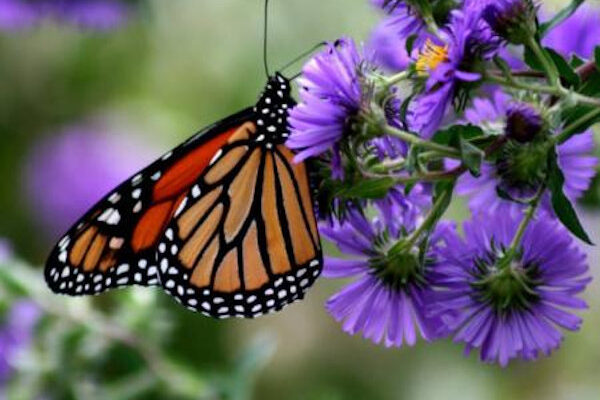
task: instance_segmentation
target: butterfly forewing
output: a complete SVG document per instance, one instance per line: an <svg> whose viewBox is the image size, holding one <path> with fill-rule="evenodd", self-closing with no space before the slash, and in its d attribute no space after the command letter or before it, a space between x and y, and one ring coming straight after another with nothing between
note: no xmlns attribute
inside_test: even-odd
<svg viewBox="0 0 600 400"><path fill-rule="evenodd" d="M173 214L191 186L202 173L216 153L237 129L252 116L252 109L247 109L202 131L120 185L99 202L64 235L52 252L46 264L45 275L47 283L54 292L75 295L97 294L111 288L133 284L145 286L159 285L160 280L156 263L156 246Z"/></svg>

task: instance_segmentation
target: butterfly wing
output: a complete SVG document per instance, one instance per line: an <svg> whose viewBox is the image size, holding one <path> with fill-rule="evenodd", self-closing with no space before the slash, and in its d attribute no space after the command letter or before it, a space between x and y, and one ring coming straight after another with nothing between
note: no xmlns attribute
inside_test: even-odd
<svg viewBox="0 0 600 400"><path fill-rule="evenodd" d="M252 117L253 113L250 108L206 128L123 183L101 200L74 225L53 249L45 267L45 277L48 285L54 292L72 295L96 294L111 288L133 284L146 286L159 285L160 279L156 264L156 246L177 207L193 184L204 171L214 156L240 127Z"/></svg>
<svg viewBox="0 0 600 400"><path fill-rule="evenodd" d="M232 316L253 317L281 308L285 305L303 297L305 291L319 275L322 265L322 254L311 197L308 174L304 163L293 164L293 153L282 144L265 144L254 123L247 123L244 130L238 131L187 194L167 228L164 237L158 247L160 272L164 290L189 309L220 318Z"/></svg>

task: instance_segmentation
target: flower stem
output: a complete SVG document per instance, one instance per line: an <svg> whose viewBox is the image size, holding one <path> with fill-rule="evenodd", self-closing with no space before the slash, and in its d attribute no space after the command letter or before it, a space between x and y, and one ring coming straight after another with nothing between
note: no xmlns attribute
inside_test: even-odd
<svg viewBox="0 0 600 400"><path fill-rule="evenodd" d="M538 191L536 195L525 212L525 215L518 228L507 252L508 261L512 261L512 260L516 254L527 227L534 217L539 206L542 196L545 192L546 189L543 185Z"/></svg>
<svg viewBox="0 0 600 400"><path fill-rule="evenodd" d="M561 87L553 87L541 85L531 84L514 80L504 79L494 75L487 75L485 79L489 82L515 89L531 91L539 93L553 95L561 98L570 97L571 100L579 104L597 107L600 107L600 99L580 94Z"/></svg>
<svg viewBox="0 0 600 400"><path fill-rule="evenodd" d="M407 70L401 72L386 78L384 85L387 89L388 88L400 82L409 78L410 74L411 73Z"/></svg>
<svg viewBox="0 0 600 400"><path fill-rule="evenodd" d="M491 83L498 84L506 87L523 90L533 91L538 93L556 95L562 95L562 92L558 89L553 87L522 82L511 79L504 79L500 77L493 75L487 75L485 79Z"/></svg>
<svg viewBox="0 0 600 400"><path fill-rule="evenodd" d="M408 238L401 242L403 246L407 249L411 249L423 234L437 224L437 223L441 217L440 213L442 208L447 202L449 196L451 196L451 191L445 191L439 195L439 196L423 222L419 226Z"/></svg>
<svg viewBox="0 0 600 400"><path fill-rule="evenodd" d="M388 125L383 126L383 131L388 134L399 138L407 142L420 147L430 150L436 151L446 156L453 157L460 157L460 152L452 147L441 145L430 141L424 140L411 133L398 129Z"/></svg>
<svg viewBox="0 0 600 400"><path fill-rule="evenodd" d="M541 47L537 40L532 36L527 44L527 45L532 51L541 63L542 67L547 75L548 80L551 86L556 88L560 87L560 76L557 69L552 60L548 58L546 53Z"/></svg>
<svg viewBox="0 0 600 400"><path fill-rule="evenodd" d="M578 119L568 126L554 139L557 144L561 144L569 140L573 136L579 132L580 127L599 117L600 117L600 107L589 112Z"/></svg>

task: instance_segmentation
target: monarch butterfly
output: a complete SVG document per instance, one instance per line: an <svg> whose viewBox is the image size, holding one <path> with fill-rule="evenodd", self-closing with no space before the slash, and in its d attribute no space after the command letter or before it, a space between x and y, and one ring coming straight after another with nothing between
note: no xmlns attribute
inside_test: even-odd
<svg viewBox="0 0 600 400"><path fill-rule="evenodd" d="M57 293L77 296L97 294L112 288L131 285L160 286L188 309L219 318L234 316L254 317L276 310L302 297L319 275L322 268L322 254L306 164L293 164L294 154L284 144L288 134L287 118L289 109L294 106L289 80L279 73L270 77L256 105L233 115L204 129L117 187L85 214L55 246L46 264L45 278L50 289Z"/></svg>

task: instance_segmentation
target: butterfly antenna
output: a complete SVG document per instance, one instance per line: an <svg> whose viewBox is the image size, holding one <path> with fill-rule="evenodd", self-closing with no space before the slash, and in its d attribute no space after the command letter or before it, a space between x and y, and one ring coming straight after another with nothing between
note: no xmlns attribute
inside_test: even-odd
<svg viewBox="0 0 600 400"><path fill-rule="evenodd" d="M264 21L263 44L263 60L265 72L269 79L270 75L268 64L268 53L267 55L268 47L268 8L269 0L265 0L264 5Z"/></svg>
<svg viewBox="0 0 600 400"><path fill-rule="evenodd" d="M311 54L315 51L321 47L326 45L326 42L320 42L306 51L299 55L278 70L282 72L304 58Z"/></svg>

